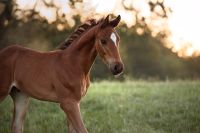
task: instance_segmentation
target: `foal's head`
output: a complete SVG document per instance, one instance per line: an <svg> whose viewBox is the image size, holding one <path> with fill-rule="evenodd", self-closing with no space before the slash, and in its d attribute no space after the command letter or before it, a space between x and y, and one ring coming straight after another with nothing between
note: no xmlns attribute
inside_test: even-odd
<svg viewBox="0 0 200 133"><path fill-rule="evenodd" d="M114 28L117 26L121 18L120 16L111 21L109 19L109 14L99 25L99 29L96 36L95 46L97 51L104 62L107 64L113 75L118 75L122 73L124 67L120 56L119 53L119 43L120 39L119 36Z"/></svg>

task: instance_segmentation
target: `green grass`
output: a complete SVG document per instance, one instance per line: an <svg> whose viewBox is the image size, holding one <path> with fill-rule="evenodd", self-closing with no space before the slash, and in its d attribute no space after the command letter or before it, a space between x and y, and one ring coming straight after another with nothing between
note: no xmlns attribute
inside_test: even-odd
<svg viewBox="0 0 200 133"><path fill-rule="evenodd" d="M196 81L182 81L164 82L128 81L123 83L117 82L107 82L93 83L90 88L87 95L83 99L81 105L81 110L86 127L90 133L200 133L200 82ZM43 102L31 99L29 109L26 118L24 128L24 133L62 133L67 132L66 126L65 115L60 109L58 104L47 102ZM11 98L9 97L0 104L0 133L10 133L10 124L12 116L12 109L13 107Z"/></svg>

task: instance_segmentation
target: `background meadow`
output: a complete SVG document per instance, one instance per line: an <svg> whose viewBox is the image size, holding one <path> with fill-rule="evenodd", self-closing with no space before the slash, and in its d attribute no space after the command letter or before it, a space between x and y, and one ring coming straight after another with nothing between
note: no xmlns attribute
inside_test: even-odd
<svg viewBox="0 0 200 133"><path fill-rule="evenodd" d="M102 81L93 83L90 88L87 95L83 99L81 103L81 111L86 126L89 132L94 133L145 133L200 133L200 83L197 81L181 81L163 82L153 81L155 82L139 81L113 82ZM60 109L58 104L31 99L25 122L24 129L24 133L45 133L43 132L54 133L56 132L61 133L67 132L64 112ZM10 97L9 97L0 104L0 131L3 133L9 133L13 107L12 101Z"/></svg>

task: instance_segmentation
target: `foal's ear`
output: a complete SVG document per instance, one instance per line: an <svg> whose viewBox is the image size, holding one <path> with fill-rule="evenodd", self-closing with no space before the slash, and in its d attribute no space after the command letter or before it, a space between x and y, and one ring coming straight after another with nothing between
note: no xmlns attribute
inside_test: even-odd
<svg viewBox="0 0 200 133"><path fill-rule="evenodd" d="M119 14L118 17L110 22L110 24L112 27L116 27L120 21L121 20L121 16Z"/></svg>
<svg viewBox="0 0 200 133"><path fill-rule="evenodd" d="M101 26L101 28L105 28L109 23L109 19L110 15L108 15L104 20Z"/></svg>

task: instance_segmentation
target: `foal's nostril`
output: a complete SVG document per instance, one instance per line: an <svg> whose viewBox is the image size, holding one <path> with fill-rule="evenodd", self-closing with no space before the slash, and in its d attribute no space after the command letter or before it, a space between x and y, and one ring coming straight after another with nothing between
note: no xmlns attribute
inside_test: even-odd
<svg viewBox="0 0 200 133"><path fill-rule="evenodd" d="M119 70L119 65L118 64L114 66L114 70L117 71Z"/></svg>
<svg viewBox="0 0 200 133"><path fill-rule="evenodd" d="M113 68L114 73L119 74L117 73L121 73L122 69L123 69L121 64L120 63L116 63Z"/></svg>
<svg viewBox="0 0 200 133"><path fill-rule="evenodd" d="M113 74L114 75L120 74L123 70L123 64L119 62L115 62L111 64L110 67L111 71Z"/></svg>

